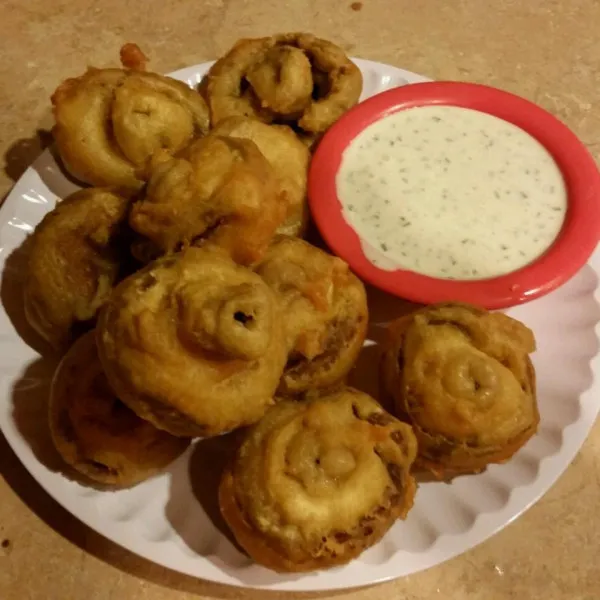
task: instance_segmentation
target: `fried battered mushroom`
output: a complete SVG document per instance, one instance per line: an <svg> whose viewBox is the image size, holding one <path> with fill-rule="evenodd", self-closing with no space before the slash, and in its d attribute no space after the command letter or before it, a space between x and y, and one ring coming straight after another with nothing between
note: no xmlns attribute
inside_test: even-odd
<svg viewBox="0 0 600 600"><path fill-rule="evenodd" d="M279 234L302 236L307 226L309 212L306 199L307 191L307 177L310 158L310 154L308 149L287 126L267 125L257 120L244 117L232 117L224 120L214 128L211 134L250 140L254 143L269 162L281 184L281 188L286 196L288 207L288 217L278 229Z"/></svg>
<svg viewBox="0 0 600 600"><path fill-rule="evenodd" d="M348 110L358 102L362 89L362 76L357 66L349 59L341 48L330 42L305 33L288 33L265 38L239 40L228 53L216 62L209 72L205 90L213 126L230 116L247 116L268 123L289 123L295 126L301 136L312 142Z"/></svg>
<svg viewBox="0 0 600 600"><path fill-rule="evenodd" d="M190 441L159 430L139 417L119 401L108 385L96 349L95 334L92 330L76 341L60 363L52 382L49 406L49 420L52 439L59 453L66 462L94 482L117 487L124 487L136 484L152 476L167 466L185 450Z"/></svg>
<svg viewBox="0 0 600 600"><path fill-rule="evenodd" d="M77 335L79 327L94 321L97 312L109 295L119 275L123 242L122 233L129 204L128 200L108 189L94 188L79 191L66 198L45 216L32 235L24 286L24 308L28 322L45 339L58 349L62 349Z"/></svg>
<svg viewBox="0 0 600 600"><path fill-rule="evenodd" d="M53 133L59 153L67 170L78 180L95 186L115 186L135 190L143 186L144 170L149 158L159 149L174 153L180 150L194 138L207 132L209 123L208 109L203 97L182 82L150 72L144 72L146 58L134 44L127 44L121 50L121 59L125 69L110 68L104 69L89 68L82 76L65 80L53 94L52 99L55 122Z"/></svg>
<svg viewBox="0 0 600 600"><path fill-rule="evenodd" d="M313 87L312 68L310 60L302 49L289 45L277 45L268 49L260 61L251 66L246 75L246 79L252 88L262 107L282 116L291 116L300 115L312 100Z"/></svg>
<svg viewBox="0 0 600 600"><path fill-rule="evenodd" d="M535 372L529 356L536 348L533 333L523 324L501 313L490 313L483 309L461 303L445 303L421 309L392 323L388 342L382 360L382 390L393 398L398 417L412 425L419 441L419 454L416 465L440 479L447 479L459 474L481 472L489 463L500 463L509 459L537 430L539 415L536 401Z"/></svg>
<svg viewBox="0 0 600 600"><path fill-rule="evenodd" d="M282 401L270 410L262 420L248 431L235 459L223 476L219 491L219 501L223 516L239 543L257 563L279 572L299 572L326 568L346 563L377 542L398 518L405 518L412 505L416 487L409 470L417 452L417 443L411 428L385 412L378 403L362 392L347 388L335 394L305 403Z"/></svg>
<svg viewBox="0 0 600 600"><path fill-rule="evenodd" d="M125 403L140 416L160 428L180 436L211 436L250 424L261 418L271 404L286 358L286 348L282 328L282 316L274 294L258 275L236 264L219 249L189 248L185 252L160 259L127 278L115 289L99 318L97 333L99 352L109 383Z"/></svg>
<svg viewBox="0 0 600 600"><path fill-rule="evenodd" d="M289 353L287 366L282 377L278 393L282 395L300 396L320 390L325 390L343 381L355 362L365 339L368 322L368 308L364 285L349 269L345 262L297 238L281 236L274 241L255 271L272 287L278 296L286 314L285 324Z"/></svg>
<svg viewBox="0 0 600 600"><path fill-rule="evenodd" d="M248 264L260 259L287 213L287 198L271 166L253 141L242 139L210 135L192 143L177 157L156 157L151 168L151 175L145 194L132 208L129 220L132 229L147 238L160 253L166 253L207 240L225 249L235 261L241 264Z"/></svg>

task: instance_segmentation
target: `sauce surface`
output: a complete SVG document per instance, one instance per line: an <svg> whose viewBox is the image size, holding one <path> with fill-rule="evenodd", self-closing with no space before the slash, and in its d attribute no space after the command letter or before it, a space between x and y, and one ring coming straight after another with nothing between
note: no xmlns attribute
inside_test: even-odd
<svg viewBox="0 0 600 600"><path fill-rule="evenodd" d="M345 151L336 178L336 186L345 219L360 237L365 254L373 264L383 269L404 269L439 278L454 279L484 279L510 273L534 261L551 246L563 225L567 208L566 186L560 170L550 154L537 140L515 125L483 112L452 106L427 106L403 110L385 117L370 125L353 140Z"/></svg>

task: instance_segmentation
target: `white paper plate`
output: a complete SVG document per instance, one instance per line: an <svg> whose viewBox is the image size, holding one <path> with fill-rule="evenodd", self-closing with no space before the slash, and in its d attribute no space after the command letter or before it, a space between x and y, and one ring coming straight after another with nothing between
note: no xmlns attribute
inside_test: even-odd
<svg viewBox="0 0 600 600"><path fill-rule="evenodd" d="M57 196L63 197L76 188L62 174L48 150L42 154L17 183L0 211L0 256L2 307L0 314L0 425L6 438L24 465L49 494L79 519L114 542L156 563L197 577L233 585L286 590L326 590L359 586L413 573L449 559L488 538L532 505L567 467L582 444L600 408L598 337L599 306L597 294L600 252L567 284L548 296L508 312L534 329L540 347L533 358L538 373L541 420L540 432L507 465L493 466L481 475L459 478L449 485L437 483L421 485L407 521L397 523L383 541L346 567L302 576L280 576L253 564L212 524L217 515L213 481L207 480L205 465L219 462L208 453L205 441L191 448L164 474L128 491L100 492L82 486L55 471L60 465L49 446L45 418L45 400L54 364L43 359L21 339L29 337L22 313L19 279L23 271L23 251L17 250L42 217L53 207ZM383 324L397 313L401 302L376 292L371 295L372 326L370 338L357 369L358 378L366 372L361 388L372 391L377 338ZM392 87L426 80L421 76L386 65L357 59L364 77L364 98ZM196 86L210 65L206 63L175 72L174 76Z"/></svg>

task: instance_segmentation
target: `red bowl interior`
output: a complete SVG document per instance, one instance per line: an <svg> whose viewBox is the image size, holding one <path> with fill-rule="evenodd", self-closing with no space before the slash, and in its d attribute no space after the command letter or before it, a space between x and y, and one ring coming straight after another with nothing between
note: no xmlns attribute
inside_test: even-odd
<svg viewBox="0 0 600 600"><path fill-rule="evenodd" d="M428 303L452 300L474 303L490 309L497 309L526 302L549 292L564 283L584 265L600 240L600 174L593 159L585 147L564 124L540 107L518 96L483 85L455 82L433 82L408 85L383 92L357 105L331 127L319 144L311 163L308 182L309 201L312 215L325 241L333 251L347 262L356 273L366 281L390 293L415 302ZM488 113L514 124L533 136L550 152L564 175L568 197L568 209L562 229L552 246L538 259L521 269L492 279L468 281L438 279L406 270L386 271L375 266L364 256L358 235L347 223L342 214L342 206L337 194L335 179L341 163L343 151L360 132L376 120L401 110L424 105L448 105L468 108Z"/></svg>

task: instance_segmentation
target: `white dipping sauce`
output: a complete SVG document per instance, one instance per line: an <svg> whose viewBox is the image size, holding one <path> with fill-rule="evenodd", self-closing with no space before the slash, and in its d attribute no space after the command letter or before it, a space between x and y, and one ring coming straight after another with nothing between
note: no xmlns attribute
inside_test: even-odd
<svg viewBox="0 0 600 600"><path fill-rule="evenodd" d="M534 138L518 127L486 113L453 106L429 106L401 110L370 125L355 138L344 152L335 183L345 218L361 239L366 256L381 269L402 268L438 278L457 279L486 279L515 271L536 259L552 245L564 222L567 206L566 186L560 170L547 150Z"/></svg>

